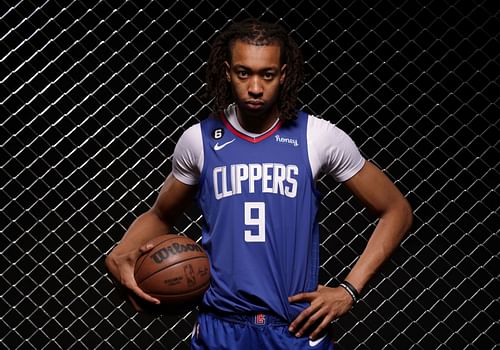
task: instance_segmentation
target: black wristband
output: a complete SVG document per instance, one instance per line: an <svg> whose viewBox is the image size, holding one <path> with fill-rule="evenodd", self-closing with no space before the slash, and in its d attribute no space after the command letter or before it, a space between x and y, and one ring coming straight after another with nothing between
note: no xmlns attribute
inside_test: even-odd
<svg viewBox="0 0 500 350"><path fill-rule="evenodd" d="M360 295L359 293L354 286L347 281L344 280L344 281L339 284L339 286L345 289L349 294L352 298L355 304L359 301L360 297Z"/></svg>

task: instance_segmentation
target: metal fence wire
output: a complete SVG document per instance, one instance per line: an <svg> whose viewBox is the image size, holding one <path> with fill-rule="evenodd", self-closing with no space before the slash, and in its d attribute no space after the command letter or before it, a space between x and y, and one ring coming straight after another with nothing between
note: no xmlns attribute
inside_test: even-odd
<svg viewBox="0 0 500 350"><path fill-rule="evenodd" d="M0 1L0 83L1 201L0 346L9 349L187 349L197 310L178 316L151 316L135 313L117 294L105 271L103 259L138 214L150 208L170 167L173 147L183 131L207 115L210 106L203 100L205 63L213 37L230 22L250 16L278 22L290 29L305 55L307 76L300 93L300 108L338 124L356 141L364 156L380 166L395 182L414 207L415 223L399 249L370 283L361 302L349 314L335 322L336 349L494 349L500 344L499 259L499 135L499 67L499 2L465 0L451 1L249 1L242 4L235 1ZM320 214L322 240L320 282L333 285L346 274L362 250L374 226L374 220L343 187L324 176L317 185L324 194ZM198 240L200 233L200 212L193 206L176 225L177 230Z"/></svg>

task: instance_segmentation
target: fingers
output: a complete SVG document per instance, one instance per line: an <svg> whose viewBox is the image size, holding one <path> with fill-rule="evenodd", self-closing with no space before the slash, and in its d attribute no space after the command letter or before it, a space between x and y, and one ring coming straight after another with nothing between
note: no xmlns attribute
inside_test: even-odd
<svg viewBox="0 0 500 350"><path fill-rule="evenodd" d="M127 298L130 303L136 312L143 312L145 311L143 307L139 304L132 294L128 293L130 294L127 294Z"/></svg>
<svg viewBox="0 0 500 350"><path fill-rule="evenodd" d="M139 248L139 251L141 255L149 251L154 248L155 245L151 243L147 243L143 245Z"/></svg>
<svg viewBox="0 0 500 350"><path fill-rule="evenodd" d="M288 297L289 304L290 303L298 302L302 302L304 301L308 302L312 301L315 297L316 296L316 292L304 292Z"/></svg>
<svg viewBox="0 0 500 350"><path fill-rule="evenodd" d="M152 305L157 305L161 303L158 299L154 298L147 294L141 289L137 285L133 286L128 286L120 284L116 286L117 288L123 298L129 302L133 309L137 312L151 312L148 310L153 310L149 307Z"/></svg>
<svg viewBox="0 0 500 350"><path fill-rule="evenodd" d="M289 326L289 330L292 334L304 320L308 319L310 315L313 311L312 304L311 306L302 311ZM317 295L317 292L304 292L289 297L288 300L290 303L299 302L310 302L314 300ZM300 332L296 334L297 337L302 336Z"/></svg>
<svg viewBox="0 0 500 350"><path fill-rule="evenodd" d="M143 300L149 303L156 304L160 304L160 301L144 292L137 284L134 274L135 259L130 255L125 255L111 258L106 261L106 266L110 277L116 288L122 297L126 297L137 311L141 311L143 308L138 305L138 301ZM145 244L138 249L141 251L147 251L153 248L153 244ZM139 300L134 300L133 296L137 296Z"/></svg>
<svg viewBox="0 0 500 350"><path fill-rule="evenodd" d="M306 301L310 303L310 306L304 309L293 321L289 327L289 331L299 338L308 332L310 340L316 339L329 325L333 321L338 317L347 312L350 308L350 301L341 289L337 288L333 288L319 285L316 292L308 293L301 293L288 298L290 302L299 301Z"/></svg>
<svg viewBox="0 0 500 350"><path fill-rule="evenodd" d="M310 325L316 320L315 316L316 308L312 305L302 311L289 326L289 331L295 334L296 337L301 337Z"/></svg>
<svg viewBox="0 0 500 350"><path fill-rule="evenodd" d="M306 332L310 333L309 338L312 340L316 339L335 318L333 314L325 306L321 307L315 307L311 306L303 311L289 326L289 331L295 335L296 337L300 337L306 334Z"/></svg>
<svg viewBox="0 0 500 350"><path fill-rule="evenodd" d="M310 335L309 338L312 340L316 340L323 332L329 325L330 323L334 321L334 318L332 317L326 316L328 317L324 317L323 320L315 329Z"/></svg>
<svg viewBox="0 0 500 350"><path fill-rule="evenodd" d="M126 282L128 283L124 283L127 288L140 298L148 302L155 304L160 304L160 301L157 299L152 297L148 294L143 291L137 284L135 280L135 277L133 273L133 268L130 272L132 277ZM154 248L154 244L148 243L146 243L139 248L139 251L141 255L145 253Z"/></svg>
<svg viewBox="0 0 500 350"><path fill-rule="evenodd" d="M140 298L148 302L155 304L160 304L160 301L157 299L144 292L143 290L138 287L134 287L136 288L132 288L131 291Z"/></svg>

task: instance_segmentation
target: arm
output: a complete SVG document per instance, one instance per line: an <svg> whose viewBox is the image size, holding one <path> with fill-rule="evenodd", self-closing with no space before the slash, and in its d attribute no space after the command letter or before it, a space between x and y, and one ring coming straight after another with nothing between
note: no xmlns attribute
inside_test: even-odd
<svg viewBox="0 0 500 350"><path fill-rule="evenodd" d="M408 202L386 175L370 162L366 162L361 170L344 184L365 206L379 217L378 223L363 252L351 271L346 278L358 291L362 290L368 282L399 245L412 223L412 211ZM301 293L289 298L290 302L305 301L310 302L310 306L301 312L297 318L290 324L290 330L300 337L313 324L322 320L318 326L312 332L310 338L315 339L328 324L349 311L352 306L353 301L349 294L342 288L334 288L319 286L316 292Z"/></svg>
<svg viewBox="0 0 500 350"><path fill-rule="evenodd" d="M368 162L359 173L345 183L346 187L372 212L376 214L380 219L363 252L356 264L346 278L360 293L368 282L399 245L412 223L412 210L408 202L393 183L372 163Z"/></svg>
<svg viewBox="0 0 500 350"><path fill-rule="evenodd" d="M138 287L134 277L134 271L135 263L140 255L144 252L152 248L145 245L149 240L159 235L171 232L174 224L176 220L184 210L191 202L196 192L197 187L187 185L177 180L171 173L166 179L154 204L149 210L139 216L130 226L120 241L105 259L106 266L113 280L139 297L149 302L158 303L158 300L145 293ZM138 307L133 303L136 308Z"/></svg>

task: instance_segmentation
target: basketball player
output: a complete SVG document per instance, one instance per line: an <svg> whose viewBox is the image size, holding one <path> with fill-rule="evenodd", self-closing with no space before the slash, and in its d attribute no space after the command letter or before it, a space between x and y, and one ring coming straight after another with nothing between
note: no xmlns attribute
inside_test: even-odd
<svg viewBox="0 0 500 350"><path fill-rule="evenodd" d="M349 136L330 122L296 110L297 92L302 80L303 60L298 46L280 26L251 19L231 25L216 38L208 61L207 88L214 98L214 114L185 131L179 140L174 151L172 172L167 178L153 207L137 218L105 261L109 271L122 285L146 301L159 302L139 289L133 277L133 268L138 255L152 248L144 244L156 235L171 232L176 219L193 199L197 200L205 220L202 235L202 244L210 257L212 282L203 299L191 344L194 349L334 349L329 331L331 322L348 312L353 306L366 284L399 245L412 220L411 208L394 184L374 165L365 159ZM319 255L319 230L316 218L320 197L314 182L323 173L329 174L342 183L363 203L380 218L363 253L340 285L331 287L318 285Z"/></svg>

